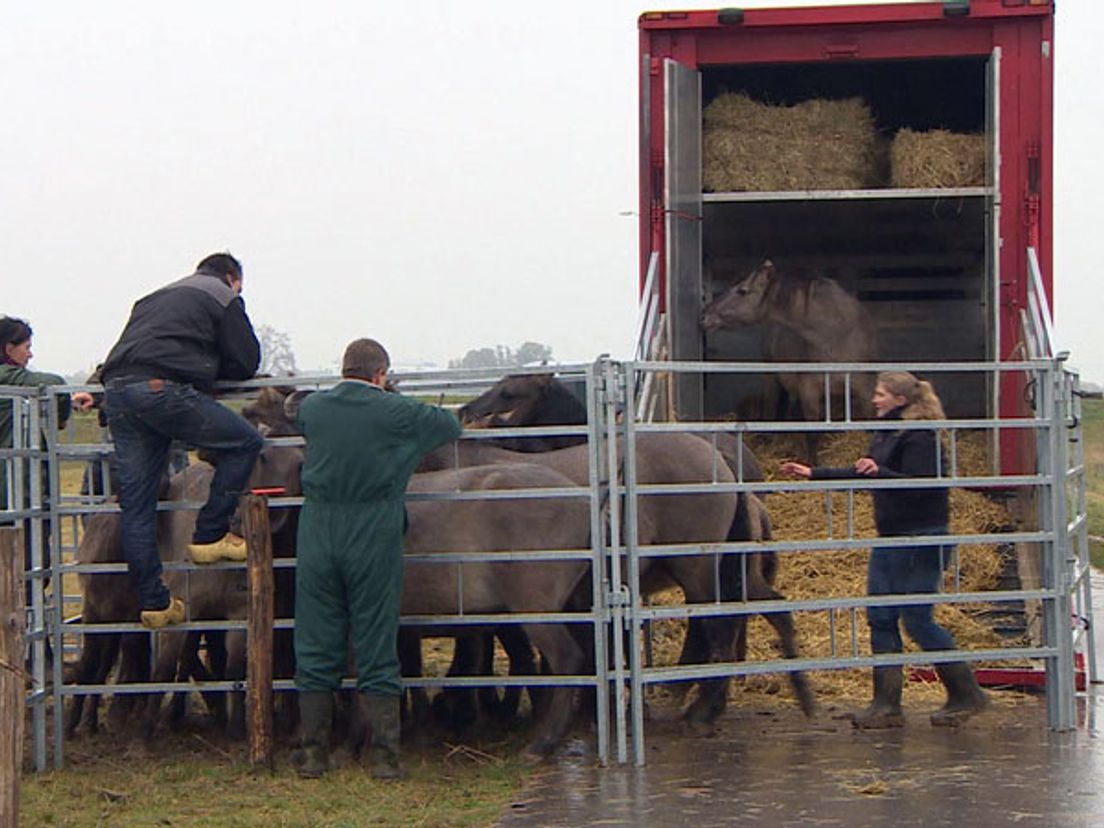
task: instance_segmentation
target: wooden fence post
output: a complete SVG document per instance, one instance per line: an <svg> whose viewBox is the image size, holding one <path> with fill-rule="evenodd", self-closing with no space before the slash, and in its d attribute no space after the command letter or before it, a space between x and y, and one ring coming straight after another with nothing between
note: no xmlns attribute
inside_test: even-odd
<svg viewBox="0 0 1104 828"><path fill-rule="evenodd" d="M253 766L263 765L273 769L273 671L274 583L273 560L267 498L249 494L243 500L244 529L248 552L247 565L250 600L248 622L246 711L249 736L249 761Z"/></svg>
<svg viewBox="0 0 1104 828"><path fill-rule="evenodd" d="M22 530L15 528L0 528L0 826L18 826L25 712L24 629L26 623L24 603L24 556Z"/></svg>

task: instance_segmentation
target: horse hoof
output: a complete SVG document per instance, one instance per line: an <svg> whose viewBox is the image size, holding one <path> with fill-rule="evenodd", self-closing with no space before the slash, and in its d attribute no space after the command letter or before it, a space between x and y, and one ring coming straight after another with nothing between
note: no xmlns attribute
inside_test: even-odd
<svg viewBox="0 0 1104 828"><path fill-rule="evenodd" d="M723 707L719 708L711 704L703 704L699 702L694 702L685 712L683 716L684 721L689 725L710 728L723 711Z"/></svg>
<svg viewBox="0 0 1104 828"><path fill-rule="evenodd" d="M522 755L522 760L528 764L537 764L544 761L553 753L557 746L557 743L547 738L541 738L534 741L527 746Z"/></svg>
<svg viewBox="0 0 1104 828"><path fill-rule="evenodd" d="M696 738L707 738L716 735L717 729L715 725L711 722L690 718L686 718L683 723L683 729L686 734Z"/></svg>
<svg viewBox="0 0 1104 828"><path fill-rule="evenodd" d="M547 760L548 756L535 750L530 746L520 754L519 759L522 764L530 767L539 765Z"/></svg>

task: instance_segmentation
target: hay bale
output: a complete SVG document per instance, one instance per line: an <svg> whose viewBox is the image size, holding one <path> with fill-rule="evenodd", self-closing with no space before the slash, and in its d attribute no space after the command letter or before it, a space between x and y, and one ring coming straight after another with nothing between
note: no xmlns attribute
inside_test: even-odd
<svg viewBox="0 0 1104 828"><path fill-rule="evenodd" d="M897 132L890 149L890 180L894 188L943 188L984 186L986 165L986 140L984 134L961 134L939 129L920 133L903 127Z"/></svg>
<svg viewBox="0 0 1104 828"><path fill-rule="evenodd" d="M722 93L703 110L703 187L710 192L824 189L857 189L884 185L884 154L869 107L859 98L836 100L813 99L793 106L774 106L756 101L743 94Z"/></svg>

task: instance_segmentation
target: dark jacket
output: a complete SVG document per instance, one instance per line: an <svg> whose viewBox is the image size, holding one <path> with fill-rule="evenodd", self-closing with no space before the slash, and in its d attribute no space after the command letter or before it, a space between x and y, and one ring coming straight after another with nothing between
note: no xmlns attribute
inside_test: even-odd
<svg viewBox="0 0 1104 828"><path fill-rule="evenodd" d="M239 380L251 378L259 367L260 355L259 344L240 297L217 274L201 271L160 289L136 302L122 335L107 357L102 370L103 380L161 378L191 385L202 391L209 391L217 379Z"/></svg>
<svg viewBox="0 0 1104 828"><path fill-rule="evenodd" d="M949 490L945 488L881 489L872 491L876 526L881 536L908 535L917 530L947 527L949 519ZM946 470L942 447L937 447L937 431L925 430L877 431L866 454L878 464L877 479L933 477ZM812 479L865 478L852 468L818 468L813 469ZM885 419L901 419L900 408L887 414Z"/></svg>
<svg viewBox="0 0 1104 828"><path fill-rule="evenodd" d="M64 378L55 374L31 371L19 366L5 363L0 365L0 386L31 386L60 385L65 383ZM11 448L13 444L13 401L9 399L0 399L0 448ZM63 393L56 396L59 427L65 427L71 412L71 399L69 394ZM8 508L7 475L7 463L0 463L0 509ZM44 466L42 480L42 489L44 500L47 496L49 479ZM24 493L26 498L28 490L29 475L25 480Z"/></svg>
<svg viewBox="0 0 1104 828"><path fill-rule="evenodd" d="M65 385L65 379L59 375L43 372L32 371L17 365L0 364L0 386L28 386L41 387L47 385ZM1 400L0 405L0 448L12 448L12 431L13 427L12 404L11 400ZM69 394L61 394L56 397L58 410L59 426L65 427L71 412L71 399Z"/></svg>

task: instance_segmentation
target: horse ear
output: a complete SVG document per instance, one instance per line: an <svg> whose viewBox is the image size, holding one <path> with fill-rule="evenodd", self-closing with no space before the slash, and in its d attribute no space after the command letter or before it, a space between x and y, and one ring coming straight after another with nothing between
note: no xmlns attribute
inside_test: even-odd
<svg viewBox="0 0 1104 828"><path fill-rule="evenodd" d="M305 398L315 392L309 390L298 390L285 398L284 403L284 412L286 417L293 422L295 421L299 407Z"/></svg>
<svg viewBox="0 0 1104 828"><path fill-rule="evenodd" d="M767 258L763 262L761 266L764 270L771 271L775 270L775 265L771 259Z"/></svg>

